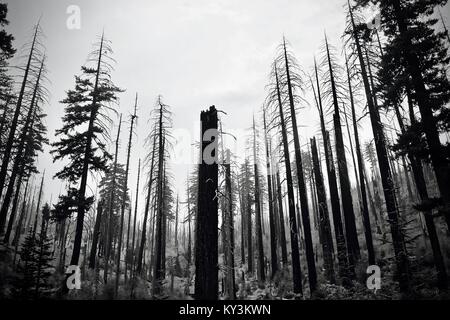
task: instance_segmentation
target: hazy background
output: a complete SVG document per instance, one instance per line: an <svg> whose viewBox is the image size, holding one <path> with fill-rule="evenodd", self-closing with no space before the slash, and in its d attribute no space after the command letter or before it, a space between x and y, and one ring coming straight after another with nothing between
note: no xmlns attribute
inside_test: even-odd
<svg viewBox="0 0 450 320"><path fill-rule="evenodd" d="M125 1L109 0L85 1L15 0L8 3L10 25L8 29L15 36L14 46L19 49L30 39L33 26L41 16L41 24L46 37L43 41L47 49L50 84L48 88L51 93L50 103L44 107L48 115L46 120L50 141L54 141L54 131L62 125L63 105L58 102L65 97L65 91L74 87L74 75L79 74L93 43L104 29L106 37L111 41L117 63L112 78L115 84L127 90L120 97L120 112L126 117L132 112L135 92L139 93L138 125L133 144L129 185L134 200L138 158L145 158L146 150L142 145L150 127L147 123L150 111L158 94L163 95L164 101L172 107L174 128L189 130L192 138L198 140L198 123L200 111L214 105L228 113L223 117L224 131L243 130L251 126L252 114L259 111L266 94L265 88L271 63L283 35L287 37L298 60L307 72L311 69L314 56L323 42L324 30L332 44L339 44L345 22L344 1L316 0L312 1L276 0L267 1L247 0L197 0L187 1L137 0ZM39 169L46 169L44 199L56 198L61 189L60 181L51 177L63 164L53 163L47 147L46 152L39 156ZM318 118L313 105L297 114L302 144L318 131ZM66 12L68 5L77 5L81 10L81 29L71 31L65 26L69 16ZM184 185L187 172L193 165L172 165L181 199L185 196ZM119 162L125 163L128 123L122 132ZM185 139L179 142L189 146L189 141ZM116 129L112 128L112 139L116 136ZM91 183L91 192L95 192L95 184ZM241 135L237 137L242 143L245 136ZM240 146L240 157L244 151Z"/></svg>

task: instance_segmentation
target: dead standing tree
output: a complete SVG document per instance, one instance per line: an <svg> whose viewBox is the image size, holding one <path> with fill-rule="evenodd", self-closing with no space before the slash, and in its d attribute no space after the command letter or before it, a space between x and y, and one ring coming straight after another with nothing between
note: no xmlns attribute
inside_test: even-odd
<svg viewBox="0 0 450 320"><path fill-rule="evenodd" d="M218 296L218 200L216 194L218 187L218 163L217 165L218 124L217 109L212 105L208 111L201 112L201 157L199 167L198 182L198 209L196 222L195 263L196 267L195 290L195 298L202 300L217 300Z"/></svg>

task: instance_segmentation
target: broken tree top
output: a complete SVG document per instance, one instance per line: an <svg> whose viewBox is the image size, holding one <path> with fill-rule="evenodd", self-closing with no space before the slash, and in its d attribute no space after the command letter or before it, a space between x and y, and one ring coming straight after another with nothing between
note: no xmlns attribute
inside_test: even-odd
<svg viewBox="0 0 450 320"><path fill-rule="evenodd" d="M217 114L217 110L215 106L213 105L211 106L210 106L209 110L203 111L201 113L201 120L206 120L208 119L204 117L208 117L208 116L213 114Z"/></svg>

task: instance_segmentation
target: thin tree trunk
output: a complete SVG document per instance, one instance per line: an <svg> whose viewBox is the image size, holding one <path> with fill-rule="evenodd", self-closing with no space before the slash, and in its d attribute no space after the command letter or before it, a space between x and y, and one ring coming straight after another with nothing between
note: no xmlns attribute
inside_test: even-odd
<svg viewBox="0 0 450 320"><path fill-rule="evenodd" d="M131 262L130 273L131 277L134 277L135 259L135 253L136 227L137 215L137 211L139 200L139 181L141 177L141 159L139 159L138 170L137 180L136 185L136 197L134 209L133 228L133 234L131 242Z"/></svg>
<svg viewBox="0 0 450 320"><path fill-rule="evenodd" d="M97 249L98 241L100 237L100 228L102 220L103 206L103 200L98 203L97 209L97 213L94 228L93 238L92 243L89 262L89 267L90 269L94 269L96 265L96 261Z"/></svg>
<svg viewBox="0 0 450 320"><path fill-rule="evenodd" d="M14 237L12 241L12 245L15 246L15 254L16 254L19 241L22 231L23 223L25 219L28 192L29 182L30 178L28 178L23 197L23 199L21 211L18 223L16 226L15 231Z"/></svg>
<svg viewBox="0 0 450 320"><path fill-rule="evenodd" d="M281 98L281 94L280 92L277 67L275 65L275 69L279 115L284 153L285 166L286 172L286 177L288 193L289 223L290 227L291 243L292 264L293 272L293 292L303 294L302 283L302 279L298 241L297 224L295 214L295 201L293 187L291 166L285 119Z"/></svg>
<svg viewBox="0 0 450 320"><path fill-rule="evenodd" d="M42 195L44 178L45 174L45 172L44 170L42 177L39 192L37 204L36 208L36 212L33 227L33 236L34 238L37 231L37 226L39 214L40 208L40 204Z"/></svg>
<svg viewBox="0 0 450 320"><path fill-rule="evenodd" d="M277 239L275 227L274 210L273 194L272 187L272 174L270 156L271 152L268 141L266 119L265 109L263 115L264 132L265 136L264 137L266 152L266 159L267 181L268 189L269 223L270 234L271 268L271 279L273 279L276 274L278 270L277 247Z"/></svg>
<svg viewBox="0 0 450 320"><path fill-rule="evenodd" d="M144 216L141 235L141 241L138 255L136 271L137 274L141 274L142 270L142 266L143 256L146 239L146 234L148 215L150 205L153 177L153 171L155 155L156 145L156 134L153 141L153 147L151 160L150 171L148 186Z"/></svg>
<svg viewBox="0 0 450 320"><path fill-rule="evenodd" d="M338 257L339 274L342 280L344 285L348 285L351 283L347 279L348 277L352 278L354 275L354 266L353 261L347 260L353 256L347 256L347 247L344 234L341 213L338 189L337 185L335 168L332 149L330 144L328 131L326 130L324 116L320 89L317 66L315 61L315 74L317 89L317 98L314 89L313 91L319 112L322 136L323 140L325 157L330 195L334 227Z"/></svg>
<svg viewBox="0 0 450 320"><path fill-rule="evenodd" d="M165 214L163 210L164 194L164 146L165 142L163 126L163 112L162 105L160 105L158 131L158 161L157 184L157 204L155 242L155 262L153 266L152 296L160 293L161 287L161 282L165 276L162 263L164 246L163 241L165 234Z"/></svg>
<svg viewBox="0 0 450 320"><path fill-rule="evenodd" d="M253 265L254 259L253 254L252 231L252 221L251 200L250 191L248 190L249 186L249 174L247 170L247 163L245 167L246 185L246 223L247 227L246 229L247 241L248 259L247 257L248 268L248 272L249 274L253 274Z"/></svg>
<svg viewBox="0 0 450 320"><path fill-rule="evenodd" d="M103 34L102 36L99 50L99 54L93 92L92 111L91 111L87 137L86 148L84 154L83 167L78 197L80 202L77 212L77 220L74 243L71 260L71 265L78 265L82 239L82 235L84 223L85 207L84 201L89 170L90 158L94 129L94 122L97 116L99 106L97 104L98 88L98 84L101 71L100 69L103 50Z"/></svg>
<svg viewBox="0 0 450 320"><path fill-rule="evenodd" d="M234 233L233 210L232 196L231 175L230 152L227 148L227 153L225 167L225 185L227 206L226 211L225 220L225 229L224 229L226 236L225 254L227 257L226 281L227 283L226 287L228 299L232 300L236 299L235 288L235 281L234 258Z"/></svg>
<svg viewBox="0 0 450 320"><path fill-rule="evenodd" d="M257 274L259 285L262 286L265 281L265 271L264 258L263 243L261 221L261 210L259 178L259 174L257 162L256 141L256 131L254 117L253 120L253 147L254 169L255 195L255 216L256 238L258 254L258 261Z"/></svg>
<svg viewBox="0 0 450 320"><path fill-rule="evenodd" d="M122 244L122 240L124 224L125 209L127 197L128 187L128 178L129 172L130 156L132 144L132 139L134 124L136 117L137 101L138 97L136 92L135 104L134 109L134 113L131 117L131 121L129 133L128 146L127 156L124 185L122 198L121 209L120 222L119 237L117 253L116 274L114 295L117 298L119 282L120 278L120 263ZM127 245L128 247L129 234L129 230L128 228ZM125 270L125 280L126 278L126 268ZM129 220L128 226L130 222ZM126 255L125 258L126 261Z"/></svg>
<svg viewBox="0 0 450 320"><path fill-rule="evenodd" d="M325 275L327 279L330 283L335 283L335 277L333 263L333 244L331 232L331 228L329 219L325 188L322 175L320 170L320 166L316 144L315 137L311 141L311 148L314 172L319 205L319 225L322 235L322 242L324 266L325 271Z"/></svg>
<svg viewBox="0 0 450 320"><path fill-rule="evenodd" d="M430 156L440 193L446 206L444 213L446 216L446 221L450 231L450 183L448 183L450 179L450 170L446 155L440 141L436 120L429 105L430 95L426 88L423 77L419 68L421 64L418 57L412 47L412 40L409 35L407 23L404 13L399 0L393 0L390 2L393 8L399 32L404 47L403 52L407 70L410 76L411 82L415 92L414 98L417 103L421 115L422 127L424 131L429 149Z"/></svg>
<svg viewBox="0 0 450 320"><path fill-rule="evenodd" d="M23 99L24 96L32 61L33 55L35 51L35 48L39 26L39 21L35 28L32 42L26 66L25 71L17 101L15 111L10 125L8 138L6 142L4 151L3 152L2 164L0 170L0 199L2 195L7 175L7 171L10 159L14 141L19 118L21 111ZM0 226L4 224L6 217L0 217ZM2 226L1 230L4 228Z"/></svg>
<svg viewBox="0 0 450 320"><path fill-rule="evenodd" d="M352 12L349 5L349 9L353 32L353 36L358 55L359 63L363 80L371 122L378 159L388 216L390 224L393 244L399 278L400 288L402 292L409 291L410 287L410 273L406 247L403 234L399 223L398 210L396 202L391 172L386 148L385 139L381 122L379 112L374 105L372 94L367 74L364 60L359 40L359 36L356 30Z"/></svg>
<svg viewBox="0 0 450 320"><path fill-rule="evenodd" d="M337 162L341 192L342 207L344 215L345 229L349 259L350 262L352 259L359 260L360 256L360 250L356 227L355 217L352 200L351 189L348 173L347 163L345 153L345 148L343 140L340 117L340 113L336 88L327 39L325 37L329 70L330 74L330 81L333 98L334 111L333 116L333 121L335 133L335 142Z"/></svg>
<svg viewBox="0 0 450 320"><path fill-rule="evenodd" d="M17 206L20 195L20 191L22 184L22 180L24 173L24 169L22 166L18 179L16 189L12 206L12 208L9 219L7 229L5 235L4 240L3 240L5 244L8 244L15 219L17 211Z"/></svg>
<svg viewBox="0 0 450 320"><path fill-rule="evenodd" d="M120 116L118 130L115 145L114 165L113 170L112 184L108 201L108 213L107 220L105 224L105 230L106 228L105 237L105 256L104 279L104 283L108 283L107 282L109 263L111 252L111 247L113 231L113 224L112 226L113 218L113 210L114 210L113 206L115 198L116 179L117 171L117 160L118 154L120 133L122 120L122 113Z"/></svg>
<svg viewBox="0 0 450 320"><path fill-rule="evenodd" d="M297 177L300 196L300 202L304 239L308 270L308 277L311 294L315 291L317 284L317 277L311 232L309 210L308 205L308 201L304 176L302 160L296 115L294 103L293 91L291 83L290 73L285 41L283 44L284 48L284 53L289 101L290 111L294 141L295 156L297 173Z"/></svg>
<svg viewBox="0 0 450 320"><path fill-rule="evenodd" d="M32 134L32 128L36 114L37 102L37 98L40 81L44 66L44 58L42 58L40 66L34 87L30 105L27 113L26 120L21 133L18 147L17 148L13 166L9 180L7 189L0 212L0 234L3 234L5 225L10 202L13 192L16 180L16 177L20 170L20 165L24 166L25 157L24 153L30 146L30 142L26 141L27 137ZM1 192L2 186L0 186L0 198L1 196Z"/></svg>
<svg viewBox="0 0 450 320"><path fill-rule="evenodd" d="M287 268L287 244L285 227L285 223L283 209L281 184L279 170L277 167L276 176L276 182L277 200L279 216L280 220L279 219L280 227L280 242L282 257L283 268Z"/></svg>
<svg viewBox="0 0 450 320"><path fill-rule="evenodd" d="M365 237L368 255L368 260L370 265L375 265L375 253L373 243L369 212L367 201L365 184L364 181L364 164L359 141L359 136L354 103L353 92L351 84L351 80L350 73L348 65L347 56L346 57L346 62L347 78L349 89L350 102L352 115L354 133L355 145L358 164L359 178L357 175L356 177L359 181L358 187L360 188L361 196L360 198L362 207L360 208L362 212L363 224L365 233ZM355 169L355 176L356 174L356 167Z"/></svg>

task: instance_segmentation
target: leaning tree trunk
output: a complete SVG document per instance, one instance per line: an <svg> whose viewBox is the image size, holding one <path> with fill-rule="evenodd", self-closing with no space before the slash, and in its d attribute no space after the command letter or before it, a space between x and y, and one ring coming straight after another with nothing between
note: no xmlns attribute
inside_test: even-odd
<svg viewBox="0 0 450 320"><path fill-rule="evenodd" d="M271 278L272 280L278 270L277 247L277 239L275 227L274 211L274 207L272 185L272 174L270 158L271 150L269 150L269 146L267 133L266 116L264 109L263 116L264 132L265 136L264 136L266 152L266 159L267 181L268 188L269 222L270 235L271 267Z"/></svg>
<svg viewBox="0 0 450 320"><path fill-rule="evenodd" d="M104 262L105 260L104 274L103 279L104 277L104 283L107 283L108 270L109 266L109 262L111 250L112 236L113 232L112 228L113 216L113 204L115 200L116 179L117 169L117 160L118 154L120 133L122 120L122 113L120 117L117 135L115 143L115 150L113 171L112 184L109 196L108 202L108 212L107 221L105 221L105 236L104 240L105 244L104 243L105 249L105 257Z"/></svg>
<svg viewBox="0 0 450 320"><path fill-rule="evenodd" d="M360 250L356 227L355 216L354 212L349 178L342 131L340 119L340 113L336 88L332 65L327 41L325 37L329 70L330 74L330 82L333 99L334 112L333 115L333 120L335 135L335 141L336 153L341 193L342 206L344 215L345 229L349 259L349 261L360 259Z"/></svg>
<svg viewBox="0 0 450 320"><path fill-rule="evenodd" d="M425 224L427 228L428 234L433 253L435 266L438 274L438 284L439 288L444 289L448 287L447 274L446 269L440 246L439 240L434 222L432 210L427 210L422 213L425 219ZM410 161L416 187L419 197L422 202L426 202L429 198L428 192L421 162L409 151L407 155ZM402 134L404 134L406 130L400 112L398 104L393 106L396 114L400 129ZM407 90L407 96L409 108L413 110L412 100L409 94L409 90ZM416 124L414 112L411 112L410 116L411 120L411 124Z"/></svg>
<svg viewBox="0 0 450 320"><path fill-rule="evenodd" d="M315 76L317 88L317 98L316 95L315 90L313 90L319 112L322 137L324 146L324 150L330 194L331 205L335 235L336 240L339 274L345 285L351 284L346 279L355 275L353 261L348 262L347 248L343 228L338 190L333 154L329 138L329 134L326 129L323 110L321 94L319 82L317 66L315 61ZM313 83L312 86L314 88Z"/></svg>
<svg viewBox="0 0 450 320"><path fill-rule="evenodd" d="M358 34L356 29L352 11L349 5L350 18L351 18L353 36L357 51L361 72L365 90L372 127L376 149L386 205L391 231L394 250L399 278L400 288L402 292L409 291L410 287L410 274L408 257L403 233L399 223L398 210L396 202L391 172L388 159L384 135L379 112L374 106L372 94L366 70L365 64Z"/></svg>
<svg viewBox="0 0 450 320"><path fill-rule="evenodd" d="M263 244L261 224L261 211L259 178L259 174L257 162L256 141L256 131L254 119L253 120L253 147L254 169L255 197L255 218L256 236L256 240L258 253L258 257L257 274L259 285L262 286L265 281L265 270L264 257Z"/></svg>
<svg viewBox="0 0 450 320"><path fill-rule="evenodd" d="M429 105L430 95L426 88L423 77L419 68L421 64L418 57L412 47L412 40L409 35L407 23L404 13L399 0L389 1L393 8L398 29L403 45L403 56L406 63L406 68L410 76L411 82L415 92L414 97L420 110L423 131L424 131L429 149L430 156L440 193L446 206L444 211L449 231L450 229L450 167L444 150L441 144L436 120Z"/></svg>
<svg viewBox="0 0 450 320"><path fill-rule="evenodd" d="M0 170L0 199L2 195L7 175L8 167L11 155L16 134L16 130L21 112L22 104L25 93L26 85L27 87L28 76L30 71L36 44L39 24L35 28L35 30L31 46L30 51L25 69L25 73L23 78L20 91L18 97L14 114L9 127L9 134L5 146L3 153L2 164ZM2 224L1 220L5 221L6 216L1 218L0 225Z"/></svg>
<svg viewBox="0 0 450 320"><path fill-rule="evenodd" d="M290 111L294 141L295 156L297 173L297 177L300 196L300 202L302 219L303 231L308 270L308 277L311 294L315 291L317 284L317 277L312 240L311 232L309 211L307 194L304 176L301 152L298 131L292 86L285 41L283 44L284 48L284 53L286 72L286 76L288 91Z"/></svg>
<svg viewBox="0 0 450 320"><path fill-rule="evenodd" d="M322 174L320 170L320 165L315 138L311 139L311 147L313 166L314 171L319 208L319 225L322 235L322 242L325 276L330 283L335 283L335 277L333 264L333 242L331 232L331 228L329 219L326 195Z"/></svg>
<svg viewBox="0 0 450 320"><path fill-rule="evenodd" d="M145 245L146 239L146 231L147 227L148 214L150 207L151 195L153 179L153 172L155 156L156 144L156 136L155 134L153 141L152 155L151 160L149 180L148 182L147 191L146 203L144 212L144 216L141 234L141 238L138 255L137 262L136 271L137 275L142 273L142 264Z"/></svg>
<svg viewBox="0 0 450 320"><path fill-rule="evenodd" d="M196 222L195 253L195 298L201 300L217 300L218 296L218 201L215 193L218 189L217 138L218 121L216 108L212 105L209 110L201 113L201 156L198 177L198 209Z"/></svg>
<svg viewBox="0 0 450 320"><path fill-rule="evenodd" d="M15 229L15 233L11 244L15 247L15 253L16 255L18 244L19 244L19 240L22 233L23 226L25 218L26 209L29 183L30 178L28 178L27 181L24 192L22 202L21 212L19 218L18 222Z"/></svg>
<svg viewBox="0 0 450 320"><path fill-rule="evenodd" d="M126 166L125 173L125 178L122 197L121 209L120 222L119 237L117 253L116 272L115 284L114 291L114 295L117 299L118 288L120 276L120 263L122 244L123 233L124 221L125 209L127 196L129 168L131 148L132 144L132 138L133 132L134 122L136 118L137 100L137 93L136 95L134 113L131 117L131 121L129 135L128 145ZM127 247L128 245L129 235L127 238ZM125 270L125 280L126 278L126 268ZM125 260L127 258L125 255Z"/></svg>
<svg viewBox="0 0 450 320"><path fill-rule="evenodd" d="M43 185L45 173L45 170L42 175L39 192L36 209L36 212L33 227L32 231L33 235L33 237L35 237L37 230L38 219L39 217L40 205L43 189Z"/></svg>
<svg viewBox="0 0 450 320"><path fill-rule="evenodd" d="M97 101L99 93L98 90L98 84L101 71L101 67L100 69L102 58L104 40L102 35L100 46L94 85L92 97L92 106L86 139L86 147L84 153L83 165L78 197L80 202L78 206L77 215L77 220L72 255L70 265L78 265L81 247L83 229L84 225L85 205L85 196L90 163L91 159L92 144L94 133L94 123L98 113L98 108Z"/></svg>
<svg viewBox="0 0 450 320"><path fill-rule="evenodd" d="M347 56L346 61L347 79L349 87L349 93L352 116L354 133L355 141L355 145L358 164L359 178L357 175L356 178L360 180L358 186L360 189L361 195L360 200L361 198L363 223L365 233L365 237L368 255L368 260L370 265L375 265L375 253L373 243L369 212L367 200L366 191L364 180L364 164L360 146L357 122L353 96L353 89L352 91L350 72L348 66Z"/></svg>
<svg viewBox="0 0 450 320"><path fill-rule="evenodd" d="M97 213L94 228L93 237L90 255L89 262L89 268L91 269L95 269L96 264L96 260L98 241L100 237L100 229L102 220L103 208L103 200L98 203L97 209Z"/></svg>
<svg viewBox="0 0 450 320"><path fill-rule="evenodd" d="M140 172L141 165L141 161L139 158L138 167L137 181L136 188L136 193L135 206L133 222L132 240L131 249L131 259L130 276L134 278L135 270L135 253L136 233L137 212L138 207L139 195Z"/></svg>
<svg viewBox="0 0 450 320"><path fill-rule="evenodd" d="M281 97L280 87L278 78L277 67L275 66L276 83L277 89L277 94L279 117L281 128L282 141L283 145L286 174L286 178L288 193L288 200L289 216L291 240L291 250L293 274L293 289L294 293L303 294L302 284L302 280L300 260L298 240L297 225L295 214L295 200L293 186L291 166L286 126L285 119Z"/></svg>
<svg viewBox="0 0 450 320"><path fill-rule="evenodd" d="M20 174L19 175L15 193L14 194L14 198L10 215L4 239L4 243L7 244L9 243L10 237L17 212L17 207L19 200L20 196L20 192L22 184L22 180L24 173L24 169L22 166Z"/></svg>
<svg viewBox="0 0 450 320"><path fill-rule="evenodd" d="M17 148L13 166L9 180L7 189L0 212L0 234L3 233L6 221L7 215L15 184L17 174L19 173L21 164L24 165L25 157L24 152L29 145L30 142L26 142L27 138L33 133L32 128L36 114L37 103L39 86L44 66L44 57L42 59L36 80L34 87L33 93L25 122L20 137L19 143ZM0 186L0 198L1 196L1 192L2 186Z"/></svg>

